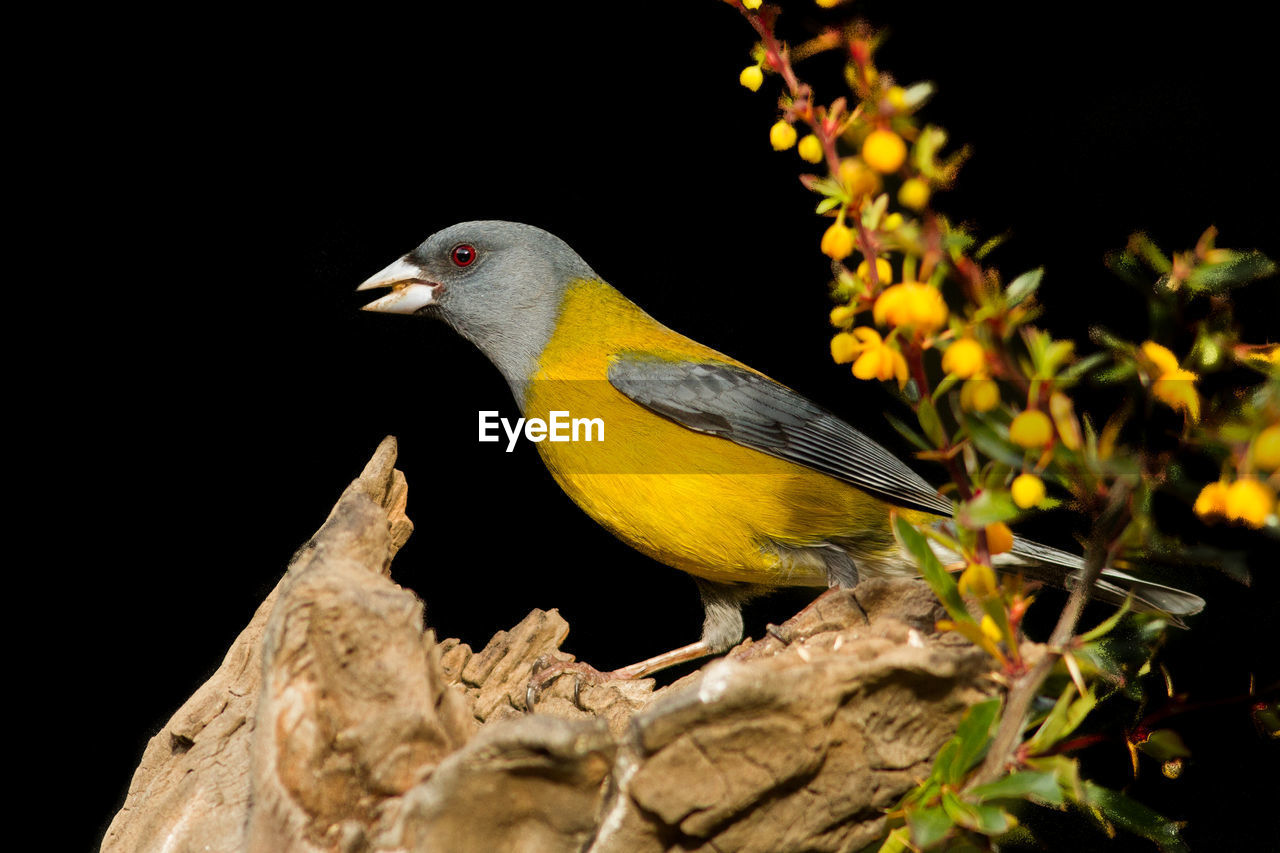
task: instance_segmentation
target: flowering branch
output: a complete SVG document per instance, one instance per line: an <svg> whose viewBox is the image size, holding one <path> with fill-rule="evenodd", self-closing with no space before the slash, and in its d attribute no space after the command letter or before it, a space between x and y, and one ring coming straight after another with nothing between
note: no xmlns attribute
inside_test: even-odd
<svg viewBox="0 0 1280 853"><path fill-rule="evenodd" d="M1217 249L1215 230L1206 230L1191 251L1166 255L1141 234L1107 261L1113 270L1149 295L1155 338L1135 345L1096 328L1090 356L1033 325L1043 270L1030 270L1007 281L983 263L987 249L933 208L933 197L951 185L967 152L945 153L947 133L917 119L933 88L931 84L900 85L874 62L880 37L864 24L828 29L792 52L778 35L779 10L756 0L724 0L742 12L760 40L739 81L754 92L774 73L783 82L777 119L768 132L772 147L826 166L826 175L803 174L799 180L819 197L815 213L832 219L818 242L832 269L831 356L861 380L891 382L915 416L915 425L892 422L924 459L944 467L955 506L950 522L918 529L897 517L894 530L949 610L938 628L958 632L991 654L1009 691L1002 710L976 705L955 746L973 762L938 767L897 812L906 822L889 841L923 848L949 833L994 836L1010 828L996 792L1057 803L1072 799L1123 822L1127 800L1088 782L1060 747L1101 697L1136 678L1155 650L1164 623L1145 616L1148 642L1131 671L1116 663L1111 632L1124 612L1077 636L1080 617L1102 571L1120 561L1129 568L1147 552L1178 550L1152 514L1152 495L1160 490L1193 502L1197 516L1280 533L1276 501L1280 474L1280 345L1246 343L1230 318L1229 290L1275 272L1275 264L1259 253ZM1021 652L1023 618L1034 597L1021 576L996 578L994 558L1016 544L1009 523L1067 501L1086 516L1091 527L1083 562L1042 657L1028 667ZM853 95L823 103L796 71L797 60L839 48L846 53L845 79ZM1101 428L1077 414L1071 391L1086 378L1125 389L1125 400ZM1202 374L1231 368L1263 375L1255 388L1242 381L1213 398L1203 396ZM1059 672L1070 680L1049 715L1023 740L1033 704ZM1169 463L1193 453L1217 460L1219 480L1191 487L1184 466ZM1120 439L1138 408L1131 400L1145 401L1155 428L1144 423L1139 445L1125 446ZM1187 616L1197 611L1197 597L1176 591L1157 600ZM1175 355L1171 333L1188 316L1193 344L1186 356ZM940 566L928 540L957 556L958 582ZM1189 301L1208 296L1211 311L1187 312ZM1176 840L1176 830L1157 820L1151 832ZM797 122L811 131L798 140Z"/></svg>

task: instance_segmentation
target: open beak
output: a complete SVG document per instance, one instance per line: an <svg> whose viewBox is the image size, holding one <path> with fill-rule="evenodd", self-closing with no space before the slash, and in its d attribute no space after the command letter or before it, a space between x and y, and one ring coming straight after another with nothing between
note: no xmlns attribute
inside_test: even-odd
<svg viewBox="0 0 1280 853"><path fill-rule="evenodd" d="M424 278L422 270L402 257L368 279L358 287L357 291L391 287L392 292L363 306L361 310L386 313L413 314L435 303L440 285Z"/></svg>

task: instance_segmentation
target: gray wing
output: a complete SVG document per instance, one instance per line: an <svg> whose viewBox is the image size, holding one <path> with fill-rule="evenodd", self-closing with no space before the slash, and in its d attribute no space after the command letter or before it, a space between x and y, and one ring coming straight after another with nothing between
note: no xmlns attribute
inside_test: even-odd
<svg viewBox="0 0 1280 853"><path fill-rule="evenodd" d="M670 362L635 353L622 353L609 365L608 378L613 387L638 404L693 431L714 435L772 456L827 474L895 505L950 516L952 507L935 489L883 447L796 392L768 378L733 365L709 362Z"/></svg>

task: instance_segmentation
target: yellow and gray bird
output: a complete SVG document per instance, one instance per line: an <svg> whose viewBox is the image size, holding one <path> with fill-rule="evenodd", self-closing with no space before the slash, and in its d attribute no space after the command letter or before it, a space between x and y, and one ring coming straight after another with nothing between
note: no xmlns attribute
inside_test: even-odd
<svg viewBox="0 0 1280 853"><path fill-rule="evenodd" d="M566 242L534 226L502 221L473 221L443 229L363 283L358 289L391 288L391 292L364 307L368 311L438 317L478 347L504 376L525 419L549 420L553 412L603 421L603 441L542 440L535 445L552 476L575 503L618 538L652 558L695 577L706 615L700 641L613 673L636 678L673 663L728 650L743 637L742 603L771 589L787 586L852 587L861 577L917 575L916 563L896 541L890 526L893 509L916 524L941 523L952 515L952 504L893 454L826 410L754 369L662 325L597 275ZM1201 597L1107 568L1097 586L1098 596L1119 601L1132 589L1136 607L1182 617L1201 611ZM1034 577L1068 587L1083 565L1080 557L1018 538L996 565L1023 567Z"/></svg>

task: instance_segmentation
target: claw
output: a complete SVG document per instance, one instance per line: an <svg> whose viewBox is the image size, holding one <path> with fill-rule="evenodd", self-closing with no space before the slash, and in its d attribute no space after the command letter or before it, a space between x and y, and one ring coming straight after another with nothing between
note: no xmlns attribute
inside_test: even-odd
<svg viewBox="0 0 1280 853"><path fill-rule="evenodd" d="M566 673L573 673L575 677L573 696L574 704L583 711L587 710L581 703L581 689L584 678L590 684L599 684L612 679L626 676L615 673L604 673L583 662L557 660L547 655L543 655L534 663L525 693L526 705L526 712L532 712L540 696L547 686Z"/></svg>

